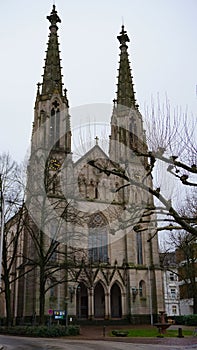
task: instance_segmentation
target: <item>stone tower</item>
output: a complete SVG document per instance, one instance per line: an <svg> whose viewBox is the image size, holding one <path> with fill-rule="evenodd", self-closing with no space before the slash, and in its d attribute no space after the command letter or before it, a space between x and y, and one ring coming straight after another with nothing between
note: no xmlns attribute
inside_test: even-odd
<svg viewBox="0 0 197 350"><path fill-rule="evenodd" d="M45 62L43 78L42 84L38 83L37 95L35 105L35 111L33 127L33 135L39 130L40 139L35 138L34 141L33 147L38 148L39 142L41 147L45 148L52 153L52 157L64 158L66 153L67 154L71 152L71 135L69 109L68 99L66 94L67 90L63 88L61 69L60 61L61 63L60 55L57 31L58 31L57 23L61 21L53 4L53 9L51 13L47 18L50 23L49 31L50 30Z"/></svg>

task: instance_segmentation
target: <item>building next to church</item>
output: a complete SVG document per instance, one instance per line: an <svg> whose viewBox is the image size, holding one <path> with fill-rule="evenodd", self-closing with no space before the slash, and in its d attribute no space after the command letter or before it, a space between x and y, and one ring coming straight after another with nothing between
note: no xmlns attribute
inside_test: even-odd
<svg viewBox="0 0 197 350"><path fill-rule="evenodd" d="M178 272L178 265L176 259L176 253L177 252L173 251L172 252L162 253L160 253L160 258L161 264L163 268L163 273L164 293L164 297L165 309L167 316L172 317L178 316L181 314L180 299L179 283Z"/></svg>
<svg viewBox="0 0 197 350"><path fill-rule="evenodd" d="M111 134L109 138L109 154L104 153L98 142L76 161L73 160L71 144L72 134L72 117L69 113L69 104L67 96L67 90L63 88L58 37L58 26L61 21L53 4L52 12L47 18L50 23L48 44L42 80L38 85L35 107L31 146L31 153L27 173L26 202L27 216L24 224L29 224L30 230L26 225L23 231L22 244L23 262L15 268L19 277L14 287L17 293L13 294L14 304L13 317L21 319L35 315L39 316L41 311L48 316L48 310L67 310L67 314L73 318L95 320L128 319L132 322L151 323L158 312L164 309L162 271L160 265L157 235L155 235L156 225L150 212L153 205L152 195L137 184L141 183L152 187L152 176L147 174L148 165L146 157L137 157L136 152L146 153L147 147L143 119L136 101L129 59L128 48L129 38L123 25L118 38L120 49L117 90L112 109L111 124ZM127 179L133 179L131 184ZM44 292L44 302L42 298Z"/></svg>

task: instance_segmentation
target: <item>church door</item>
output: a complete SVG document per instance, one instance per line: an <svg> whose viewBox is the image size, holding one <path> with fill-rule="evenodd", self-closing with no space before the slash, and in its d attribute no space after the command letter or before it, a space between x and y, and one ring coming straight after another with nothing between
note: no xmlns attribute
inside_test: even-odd
<svg viewBox="0 0 197 350"><path fill-rule="evenodd" d="M101 283L98 283L95 288L94 291L94 317L97 318L104 318L105 316L105 298L104 289Z"/></svg>
<svg viewBox="0 0 197 350"><path fill-rule="evenodd" d="M77 317L80 318L88 318L88 298L87 287L83 284L85 283L80 283L77 288L76 303L77 313Z"/></svg>
<svg viewBox="0 0 197 350"><path fill-rule="evenodd" d="M111 309L111 317L114 318L121 318L122 316L122 311L121 294L120 288L116 283L112 286L110 295Z"/></svg>

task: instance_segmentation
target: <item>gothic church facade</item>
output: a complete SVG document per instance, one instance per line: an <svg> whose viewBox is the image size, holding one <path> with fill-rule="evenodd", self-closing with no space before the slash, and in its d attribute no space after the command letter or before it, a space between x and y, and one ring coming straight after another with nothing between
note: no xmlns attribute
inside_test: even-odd
<svg viewBox="0 0 197 350"><path fill-rule="evenodd" d="M142 157L136 157L136 150L142 153L147 151L147 147L142 117L135 98L127 45L129 38L123 26L118 37L120 48L117 91L113 106L111 121L111 134L109 138L109 155L104 152L97 142L90 150L74 163L72 156L71 141L72 135L71 131L72 117L69 113L69 106L66 89L63 89L58 38L58 23L61 22L54 5L51 14L46 18L51 22L42 83L38 85L35 107L31 152L28 169L27 192L27 207L30 216L36 227L43 225L43 217L39 217L43 203L43 192L47 216L45 230L41 227L45 235L45 246L49 246L48 239L60 243L58 250L51 255L49 261L60 262L63 255L64 265L48 280L44 308L45 315L49 310L67 310L67 314L77 319L129 319L134 322L150 322L163 308L163 293L162 272L160 267L157 236L151 239L156 229L155 220L144 220L152 214L147 213L153 202L152 195L136 184L144 182L148 186L152 186L151 176L146 176L147 160ZM23 266L29 272L18 285L16 316L24 317L39 313L39 290L42 282L35 271ZM28 256L34 255L35 240L32 244L31 234L24 235L24 248ZM39 194L35 202L35 193ZM130 184L128 179L133 179Z"/></svg>

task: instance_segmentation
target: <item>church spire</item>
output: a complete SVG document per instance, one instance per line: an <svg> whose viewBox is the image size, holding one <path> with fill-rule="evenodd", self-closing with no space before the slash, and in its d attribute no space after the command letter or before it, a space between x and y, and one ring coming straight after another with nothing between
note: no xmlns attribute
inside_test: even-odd
<svg viewBox="0 0 197 350"><path fill-rule="evenodd" d="M50 30L45 62L43 78L42 83L38 83L34 112L34 123L33 134L40 135L35 137L34 138L34 149L39 148L41 143L41 146L47 149L49 148L57 153L62 157L71 152L71 131L69 109L69 104L67 96L67 90L63 88L60 60L60 55L57 31L59 30L57 24L61 22L54 4L52 10L47 18L50 23L49 30Z"/></svg>
<svg viewBox="0 0 197 350"><path fill-rule="evenodd" d="M117 37L120 43L120 55L118 80L117 99L117 105L120 105L125 106L129 108L133 107L138 109L138 105L136 104L135 95L132 78L129 59L129 55L127 51L128 47L126 43L130 41L126 31L124 29L124 25L122 25L121 31L119 36Z"/></svg>
<svg viewBox="0 0 197 350"><path fill-rule="evenodd" d="M47 18L51 24L49 28L50 30L45 62L43 78L42 89L41 94L44 95L52 95L53 93L58 91L61 96L62 94L62 84L63 86L62 80L60 60L60 53L59 48L58 37L57 33L58 29L57 22L61 23L61 21L57 13L55 5L53 5L53 8L50 15Z"/></svg>

